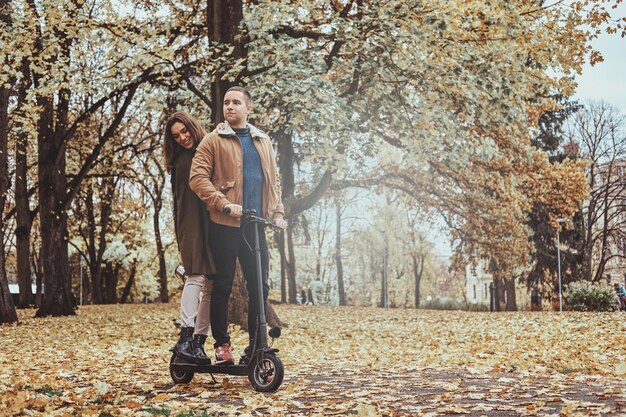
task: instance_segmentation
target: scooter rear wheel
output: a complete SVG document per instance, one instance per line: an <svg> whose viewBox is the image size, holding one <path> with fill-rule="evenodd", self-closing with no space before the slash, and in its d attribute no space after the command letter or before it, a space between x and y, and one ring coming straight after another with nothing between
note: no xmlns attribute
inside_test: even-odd
<svg viewBox="0 0 626 417"><path fill-rule="evenodd" d="M171 366L172 364L179 363L187 363L177 357L176 353L173 353L170 362L170 374L172 379L174 383L179 384L186 384L190 382L194 376L194 372L184 371L174 371Z"/></svg>
<svg viewBox="0 0 626 417"><path fill-rule="evenodd" d="M273 353L264 353L262 361L258 355L252 359L249 368L249 380L257 392L268 392L277 390L282 383L284 376L284 367L280 358Z"/></svg>

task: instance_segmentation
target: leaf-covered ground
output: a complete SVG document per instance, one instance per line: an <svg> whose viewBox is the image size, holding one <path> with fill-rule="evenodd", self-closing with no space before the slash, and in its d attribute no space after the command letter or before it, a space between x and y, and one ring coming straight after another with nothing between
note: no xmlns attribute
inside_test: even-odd
<svg viewBox="0 0 626 417"><path fill-rule="evenodd" d="M173 385L168 372L169 351L178 336L171 320L177 317L176 305L83 306L75 317L33 319L34 310L20 312L21 324L0 326L0 415L52 415L109 416L126 415L194 417L216 415L356 415L360 416L449 415L493 416L540 415L624 415L626 411L626 316L621 313L481 313L298 306L275 306L280 317L290 325L276 342L286 369L285 381L278 392L269 395L255 392L246 378L216 375L217 385L209 375L196 375L189 385ZM241 352L247 335L234 328L233 338L237 356Z"/></svg>

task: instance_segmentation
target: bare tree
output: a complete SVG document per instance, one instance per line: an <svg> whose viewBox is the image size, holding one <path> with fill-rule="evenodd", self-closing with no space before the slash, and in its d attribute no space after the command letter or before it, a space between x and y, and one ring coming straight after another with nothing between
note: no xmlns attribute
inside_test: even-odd
<svg viewBox="0 0 626 417"><path fill-rule="evenodd" d="M624 246L626 235L626 148L625 118L616 108L604 102L588 104L573 116L569 128L570 138L579 144L581 156L588 159L590 163L588 174L590 196L583 210L584 234L583 253L583 276L592 281L597 282L601 280L612 263L617 264L625 259Z"/></svg>
<svg viewBox="0 0 626 417"><path fill-rule="evenodd" d="M335 261L337 273L337 284L339 299L339 305L343 306L347 305L344 281L341 240L342 228L342 219L343 213L341 196L335 196L336 220L336 227L335 250Z"/></svg>

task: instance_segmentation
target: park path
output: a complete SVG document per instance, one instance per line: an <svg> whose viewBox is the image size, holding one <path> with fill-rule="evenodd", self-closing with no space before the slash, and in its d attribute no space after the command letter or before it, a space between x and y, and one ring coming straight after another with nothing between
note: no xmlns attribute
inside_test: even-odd
<svg viewBox="0 0 626 417"><path fill-rule="evenodd" d="M622 378L609 378L598 376L570 376L562 374L532 375L527 373L504 372L482 373L475 371L443 369L360 369L340 368L332 364L321 365L307 365L294 369L287 368L285 380L279 391L268 394L256 393L244 378L223 378L218 375L216 385L208 375L196 375L193 382L185 388L167 383L156 387L155 393L177 391L182 395L178 398L192 409L203 410L216 415L338 416L349 415L369 417L380 416L482 416L493 417L516 416L626 416L626 386Z"/></svg>

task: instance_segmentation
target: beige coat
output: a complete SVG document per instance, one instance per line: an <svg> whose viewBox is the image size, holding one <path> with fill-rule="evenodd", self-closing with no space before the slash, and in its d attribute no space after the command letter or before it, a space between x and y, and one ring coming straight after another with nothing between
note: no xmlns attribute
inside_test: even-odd
<svg viewBox="0 0 626 417"><path fill-rule="evenodd" d="M192 163L189 181L190 187L204 203L211 214L211 220L216 223L229 226L239 227L239 219L235 218L223 213L224 207L229 204L242 204L243 198L243 167L241 143L229 125L225 121L225 129L218 133L213 132L206 135L198 147ZM251 125L247 124L255 146L260 156L264 178L263 201L263 217L269 219L284 218L284 209L281 199L281 188L279 175L272 146L270 139L265 133Z"/></svg>

